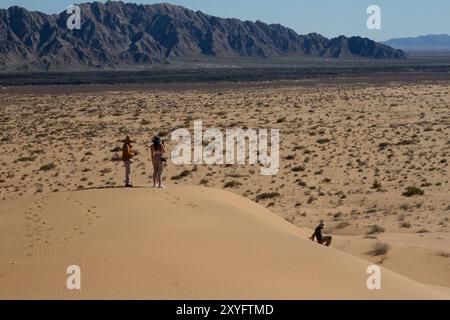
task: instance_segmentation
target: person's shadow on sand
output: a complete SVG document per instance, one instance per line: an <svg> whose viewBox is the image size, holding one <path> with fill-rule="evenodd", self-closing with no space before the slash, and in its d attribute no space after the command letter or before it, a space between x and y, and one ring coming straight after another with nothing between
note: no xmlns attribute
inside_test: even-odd
<svg viewBox="0 0 450 320"><path fill-rule="evenodd" d="M81 191L100 190L104 190L121 189L154 189L154 188L142 186L133 186L133 188L131 188L123 186L96 186L98 187L80 188L73 190L74 192Z"/></svg>

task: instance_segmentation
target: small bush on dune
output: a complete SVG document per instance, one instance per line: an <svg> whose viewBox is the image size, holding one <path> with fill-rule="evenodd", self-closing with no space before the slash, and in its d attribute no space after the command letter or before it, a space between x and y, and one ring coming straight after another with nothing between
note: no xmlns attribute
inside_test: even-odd
<svg viewBox="0 0 450 320"><path fill-rule="evenodd" d="M334 229L337 230L341 230L346 228L351 225L349 222L343 222L339 223L338 225L336 225Z"/></svg>
<svg viewBox="0 0 450 320"><path fill-rule="evenodd" d="M381 242L378 242L374 244L372 251L369 252L369 255L373 256L377 256L386 255L389 251L391 248L389 244Z"/></svg>
<svg viewBox="0 0 450 320"><path fill-rule="evenodd" d="M382 227L378 225L373 225L369 227L371 228L370 229L367 234L368 235L372 235L376 234L383 233L385 232L385 228Z"/></svg>
<svg viewBox="0 0 450 320"><path fill-rule="evenodd" d="M188 176L189 176L190 172L191 171L185 170L183 171L179 174L175 176L171 177L171 180L180 180Z"/></svg>
<svg viewBox="0 0 450 320"><path fill-rule="evenodd" d="M242 182L241 184L239 181L233 180L231 181L230 181L226 183L225 182L224 188L233 188L237 187L242 186Z"/></svg>

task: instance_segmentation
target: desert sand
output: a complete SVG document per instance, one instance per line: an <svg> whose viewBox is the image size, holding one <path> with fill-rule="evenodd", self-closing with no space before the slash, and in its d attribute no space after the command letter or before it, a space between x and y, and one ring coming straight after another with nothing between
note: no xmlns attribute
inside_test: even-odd
<svg viewBox="0 0 450 320"><path fill-rule="evenodd" d="M0 298L238 298L346 299L447 298L450 285L450 261L449 212L450 88L448 83L413 84L318 86L256 87L172 90L153 90L44 94L16 94L1 90L0 141L3 151L0 170ZM192 129L193 120L202 120L206 128L279 128L281 132L281 172L275 177L260 177L258 166L177 166L170 164L165 173L168 190L149 190L151 169L149 146L153 134L164 136L171 150L170 133L179 128ZM137 141L135 147L140 153L133 165L134 184L140 188L131 190L115 189L123 185L123 164L119 161L120 141L128 133ZM83 288L79 293L65 290L65 268L70 264L79 264L83 271ZM366 267L374 262L384 268L383 290L373 293L366 288ZM306 239L322 218L327 224L326 233L334 236L333 248L324 248ZM404 193L409 186L424 193L407 197Z"/></svg>
<svg viewBox="0 0 450 320"><path fill-rule="evenodd" d="M6 202L1 211L1 232L2 236L0 298L103 299L336 299L446 299L448 296L388 270L382 270L382 290L369 291L366 286L368 261L314 243L307 239L307 234L252 201L225 191L189 186L174 186L167 190L139 189L130 190L118 189L65 192L30 197ZM81 269L81 291L66 289L66 267L77 264Z"/></svg>

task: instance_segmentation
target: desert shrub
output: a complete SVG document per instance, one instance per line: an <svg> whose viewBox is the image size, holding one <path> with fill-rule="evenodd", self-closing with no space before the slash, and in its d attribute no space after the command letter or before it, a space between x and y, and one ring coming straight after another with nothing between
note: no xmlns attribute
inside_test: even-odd
<svg viewBox="0 0 450 320"><path fill-rule="evenodd" d="M119 153L115 153L111 158L111 161L115 162L119 162L122 161L122 158L120 154Z"/></svg>
<svg viewBox="0 0 450 320"><path fill-rule="evenodd" d="M242 175L237 173L230 173L232 174L228 174L225 176L232 178L242 178Z"/></svg>
<svg viewBox="0 0 450 320"><path fill-rule="evenodd" d="M372 249L369 253L369 255L373 256L377 256L386 255L389 251L391 248L389 244L381 242L376 242L378 243L375 243Z"/></svg>
<svg viewBox="0 0 450 320"><path fill-rule="evenodd" d="M351 225L350 223L345 221L346 222L342 222L337 225L336 225L334 229L337 230L341 230Z"/></svg>
<svg viewBox="0 0 450 320"><path fill-rule="evenodd" d="M382 186L381 183L376 180L375 180L372 186L372 189L381 189Z"/></svg>
<svg viewBox="0 0 450 320"><path fill-rule="evenodd" d="M190 175L190 171L186 170L183 171L179 174L172 177L171 176L171 180L180 180Z"/></svg>
<svg viewBox="0 0 450 320"><path fill-rule="evenodd" d="M402 210L405 211L411 210L409 209L411 208L409 204L405 203L406 204L402 204L398 207Z"/></svg>
<svg viewBox="0 0 450 320"><path fill-rule="evenodd" d="M342 212L337 212L339 213L335 213L333 216L333 217L335 220L339 220L342 216Z"/></svg>
<svg viewBox="0 0 450 320"><path fill-rule="evenodd" d="M424 195L425 192L421 189L417 187L408 187L404 193L402 195L405 197L421 196Z"/></svg>
<svg viewBox="0 0 450 320"><path fill-rule="evenodd" d="M290 170L293 172L304 172L305 170L306 169L302 166L297 166L293 168Z"/></svg>
<svg viewBox="0 0 450 320"><path fill-rule="evenodd" d="M21 157L16 160L16 162L31 162L37 159L36 158L35 156L29 156L27 157Z"/></svg>
<svg viewBox="0 0 450 320"><path fill-rule="evenodd" d="M450 258L450 253L446 252L441 252L437 254L439 256L445 258Z"/></svg>
<svg viewBox="0 0 450 320"><path fill-rule="evenodd" d="M277 192L272 192L268 193L263 193L256 196L256 201L264 200L268 199L272 199L280 196L281 195Z"/></svg>
<svg viewBox="0 0 450 320"><path fill-rule="evenodd" d="M314 196L310 196L307 201L307 204L311 204L315 202L317 200Z"/></svg>
<svg viewBox="0 0 450 320"><path fill-rule="evenodd" d="M382 227L378 225L373 225L369 227L368 235L372 235L376 234L383 233L385 232L385 228Z"/></svg>
<svg viewBox="0 0 450 320"><path fill-rule="evenodd" d="M288 160L294 160L296 156L294 155L288 155L288 157L287 155L285 159Z"/></svg>
<svg viewBox="0 0 450 320"><path fill-rule="evenodd" d="M391 143L385 142L381 143L378 145L380 151L382 151L388 148L390 144Z"/></svg>
<svg viewBox="0 0 450 320"><path fill-rule="evenodd" d="M56 166L54 163L47 163L49 164L42 165L39 170L41 171L45 171L46 172L51 170L57 167Z"/></svg>
<svg viewBox="0 0 450 320"><path fill-rule="evenodd" d="M240 181L233 180L232 181L226 182L224 186L224 188L233 188L237 187L242 186L242 183L238 182Z"/></svg>
<svg viewBox="0 0 450 320"><path fill-rule="evenodd" d="M322 139L318 139L316 142L319 144L325 144L330 142L331 140L327 138L320 138Z"/></svg>
<svg viewBox="0 0 450 320"><path fill-rule="evenodd" d="M412 227L411 223L410 223L406 221L403 222L399 225L401 226L399 227L408 229Z"/></svg>

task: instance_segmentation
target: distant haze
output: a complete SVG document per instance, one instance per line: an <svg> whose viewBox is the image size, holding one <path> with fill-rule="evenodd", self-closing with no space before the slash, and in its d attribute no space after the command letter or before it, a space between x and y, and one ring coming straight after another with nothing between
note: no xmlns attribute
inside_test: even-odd
<svg viewBox="0 0 450 320"><path fill-rule="evenodd" d="M434 35L421 36L413 38L402 38L392 39L384 43L395 48L405 50L411 52L450 52L450 35L444 34Z"/></svg>

